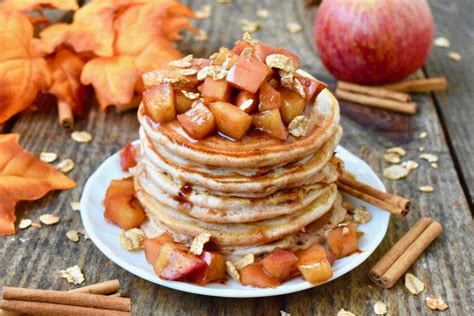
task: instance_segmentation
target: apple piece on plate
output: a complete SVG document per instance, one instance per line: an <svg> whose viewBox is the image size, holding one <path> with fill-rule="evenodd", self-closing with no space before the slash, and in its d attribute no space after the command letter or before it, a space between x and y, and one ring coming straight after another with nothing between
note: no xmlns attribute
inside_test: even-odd
<svg viewBox="0 0 474 316"><path fill-rule="evenodd" d="M229 101L231 97L231 92L232 88L228 82L224 79L219 80L215 80L208 76L204 81L198 88L200 92L202 97L206 102L223 101Z"/></svg>
<svg viewBox="0 0 474 316"><path fill-rule="evenodd" d="M264 81L260 87L259 90L259 111L272 110L270 109L280 108L281 102L281 97L279 92L271 86L268 82Z"/></svg>
<svg viewBox="0 0 474 316"><path fill-rule="evenodd" d="M178 114L181 114L187 111L191 108L194 101L195 100L190 99L183 94L181 90L175 89L175 101L176 99L175 106L176 110Z"/></svg>
<svg viewBox="0 0 474 316"><path fill-rule="evenodd" d="M142 80L145 88L149 89L153 87L162 83L165 78L172 81L173 88L185 89L196 88L199 83L200 83L196 75L183 75L180 71L180 69L161 69L145 72L142 76Z"/></svg>
<svg viewBox="0 0 474 316"><path fill-rule="evenodd" d="M356 229L353 223L346 224L340 225L336 228L331 230L326 233L326 239L328 244L331 251L338 259L352 254L358 251L358 245L357 234Z"/></svg>
<svg viewBox="0 0 474 316"><path fill-rule="evenodd" d="M295 78L300 81L300 82L303 86L305 93L305 99L306 103L313 102L319 94L323 89L327 88L326 84L318 80L306 77L299 74L295 74Z"/></svg>
<svg viewBox="0 0 474 316"><path fill-rule="evenodd" d="M294 91L290 89L286 88L280 89L281 99L281 106L280 111L283 122L288 126L292 120L297 116L302 114L305 108L306 103L304 98Z"/></svg>
<svg viewBox="0 0 474 316"><path fill-rule="evenodd" d="M201 139L209 135L215 131L216 125L215 118L213 114L204 104L200 102L196 102L194 106L190 109L184 113L177 116L178 120L181 124L183 128L192 138L197 139Z"/></svg>
<svg viewBox="0 0 474 316"><path fill-rule="evenodd" d="M238 59L240 57L236 53L222 46L219 50L215 55L213 62L214 65L223 66L225 65L225 68L228 69L234 65Z"/></svg>
<svg viewBox="0 0 474 316"><path fill-rule="evenodd" d="M112 180L107 190L104 202L105 209L104 216L106 220L126 230L140 226L146 219L146 216L140 204L135 196L134 186L132 177L126 179Z"/></svg>
<svg viewBox="0 0 474 316"><path fill-rule="evenodd" d="M226 80L234 86L240 89L248 92L253 94L256 93L260 86L271 73L271 69L263 63L259 61L254 57L250 56L240 56L235 64L231 68L226 76Z"/></svg>
<svg viewBox="0 0 474 316"><path fill-rule="evenodd" d="M249 114L250 114L256 110L257 106L257 96L246 91L240 91L235 97L234 101L236 106L240 108L243 111Z"/></svg>
<svg viewBox="0 0 474 316"><path fill-rule="evenodd" d="M209 283L216 282L222 282L226 280L226 268L225 259L223 255L217 252L207 251L203 251L203 253L198 257L206 263L206 267L203 269L197 271L188 277L191 281L200 285L205 285Z"/></svg>
<svg viewBox="0 0 474 316"><path fill-rule="evenodd" d="M173 243L164 243L161 248L157 259L154 265L154 271L161 279L170 280L181 280L194 273L196 273L200 270L206 268L206 263L201 259L182 249L180 249L178 245Z"/></svg>
<svg viewBox="0 0 474 316"><path fill-rule="evenodd" d="M246 266L240 271L241 283L244 285L249 285L260 288L275 288L280 285L280 280L272 277L265 272L261 264L257 263L253 263Z"/></svg>
<svg viewBox="0 0 474 316"><path fill-rule="evenodd" d="M174 90L170 83L161 83L143 92L143 102L145 109L146 114L155 122L159 123L163 123L171 121L176 117L175 101Z"/></svg>
<svg viewBox="0 0 474 316"><path fill-rule="evenodd" d="M136 166L137 163L135 159L135 150L132 144L128 143L120 152L120 160L121 170L123 171L127 171L131 168L135 166Z"/></svg>
<svg viewBox="0 0 474 316"><path fill-rule="evenodd" d="M251 46L248 42L243 40L240 40L236 42L234 47L230 50L234 53L238 55L240 55L245 48L250 48Z"/></svg>
<svg viewBox="0 0 474 316"><path fill-rule="evenodd" d="M232 138L237 140L241 139L243 135L247 132L250 127L252 123L252 117L248 114L237 107L230 103L224 102L214 102L209 105L210 109L214 115L218 130L228 136Z"/></svg>
<svg viewBox="0 0 474 316"><path fill-rule="evenodd" d="M275 109L271 110L265 111L253 115L253 124L255 128L264 132L281 140L287 140L288 134L286 128L282 120L279 109Z"/></svg>
<svg viewBox="0 0 474 316"><path fill-rule="evenodd" d="M331 265L327 257L327 251L322 245L318 244L314 244L309 248L305 250L297 252L298 259L297 266L301 273L304 279L311 283L316 284L322 283L328 280L332 277L333 273Z"/></svg>
<svg viewBox="0 0 474 316"><path fill-rule="evenodd" d="M158 257L161 247L166 243L172 243L174 242L171 236L167 233L164 233L153 239L146 239L144 243L144 249L145 255L147 262L153 265L154 265Z"/></svg>
<svg viewBox="0 0 474 316"><path fill-rule="evenodd" d="M255 55L257 59L263 62L265 62L265 60L268 55L277 54L285 55L291 58L293 63L293 66L295 70L299 68L300 66L300 59L297 55L286 49L282 48L277 48L261 42L257 42L254 47L255 51Z"/></svg>
<svg viewBox="0 0 474 316"><path fill-rule="evenodd" d="M294 253L284 250L278 249L273 251L264 257L260 262L265 272L272 277L283 281L289 278L290 275L296 266L298 259Z"/></svg>

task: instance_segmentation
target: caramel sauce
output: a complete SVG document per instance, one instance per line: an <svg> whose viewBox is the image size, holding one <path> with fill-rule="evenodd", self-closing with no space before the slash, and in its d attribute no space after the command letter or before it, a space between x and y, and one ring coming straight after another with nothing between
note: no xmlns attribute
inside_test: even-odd
<svg viewBox="0 0 474 316"><path fill-rule="evenodd" d="M192 187L190 184L186 183L184 183L180 188L180 189L177 196L174 197L174 199L182 205L185 206L186 204L190 205L192 204L188 201L188 197L191 192L192 194Z"/></svg>

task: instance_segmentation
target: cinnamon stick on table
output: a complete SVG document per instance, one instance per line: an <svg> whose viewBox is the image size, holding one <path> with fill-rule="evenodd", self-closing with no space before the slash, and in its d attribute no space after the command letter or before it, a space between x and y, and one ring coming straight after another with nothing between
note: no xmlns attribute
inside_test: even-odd
<svg viewBox="0 0 474 316"><path fill-rule="evenodd" d="M427 78L421 79L407 80L391 84L383 85L378 87L394 91L403 92L423 92L442 91L447 89L448 83L446 77L437 77L433 78Z"/></svg>
<svg viewBox="0 0 474 316"><path fill-rule="evenodd" d="M337 88L348 91L353 92L359 93L381 98L395 100L395 101L408 102L412 100L409 94L404 93L390 90L374 86L365 86L347 82L343 81L337 81Z"/></svg>
<svg viewBox="0 0 474 316"><path fill-rule="evenodd" d="M111 280L94 284L91 285L78 288L68 291L66 292L72 293L76 292L77 293L101 294L103 295L110 294L117 292L120 288L120 284L119 280L115 279L116 280Z"/></svg>
<svg viewBox="0 0 474 316"><path fill-rule="evenodd" d="M73 127L74 123L74 119L72 111L70 106L64 102L58 100L57 106L58 108L58 119L59 123L62 127L66 129L70 129Z"/></svg>
<svg viewBox="0 0 474 316"><path fill-rule="evenodd" d="M369 277L377 284L385 288L391 288L417 259L422 253L442 232L442 225L430 218L422 217L418 221L392 248L369 272Z"/></svg>

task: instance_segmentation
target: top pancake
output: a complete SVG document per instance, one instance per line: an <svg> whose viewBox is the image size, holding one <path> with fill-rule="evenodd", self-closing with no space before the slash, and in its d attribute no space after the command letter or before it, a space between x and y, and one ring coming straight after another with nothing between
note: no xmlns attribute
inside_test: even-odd
<svg viewBox="0 0 474 316"><path fill-rule="evenodd" d="M309 128L306 136L297 138L291 136L284 142L259 131L252 130L239 141L233 141L218 135L211 136L201 140L196 140L187 135L177 120L164 124L155 124L145 115L143 105L138 109L138 118L147 136L158 146L164 148L175 155L192 163L203 165L230 168L257 168L283 165L303 158L317 151L338 130L339 118L339 107L337 101L326 88L318 96L313 106L308 107Z"/></svg>

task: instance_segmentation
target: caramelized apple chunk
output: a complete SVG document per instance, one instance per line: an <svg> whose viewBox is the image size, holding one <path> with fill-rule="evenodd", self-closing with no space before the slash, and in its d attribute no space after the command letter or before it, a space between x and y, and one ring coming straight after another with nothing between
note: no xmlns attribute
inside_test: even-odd
<svg viewBox="0 0 474 316"><path fill-rule="evenodd" d="M311 283L316 284L322 283L328 280L332 277L333 273L331 265L328 259L326 249L322 245L318 244L314 244L309 248L305 250L297 252L298 261L297 266L301 273L304 279Z"/></svg>
<svg viewBox="0 0 474 316"><path fill-rule="evenodd" d="M171 243L164 243L161 248L157 259L154 265L154 271L161 279L170 280L181 280L202 269L205 269L206 263L199 258L180 248L177 244Z"/></svg>
<svg viewBox="0 0 474 316"><path fill-rule="evenodd" d="M274 109L258 113L253 115L253 124L255 128L264 132L281 140L286 140L288 136L287 131L281 117L279 109Z"/></svg>
<svg viewBox="0 0 474 316"><path fill-rule="evenodd" d="M260 263L254 263L246 266L240 271L240 280L243 285L249 285L260 288L275 288L280 285L280 281L276 278L274 278L267 274Z"/></svg>
<svg viewBox="0 0 474 316"><path fill-rule="evenodd" d="M215 80L211 77L208 76L204 81L198 88L200 92L202 97L206 102L223 101L230 101L232 88L228 82L224 79L219 80Z"/></svg>
<svg viewBox="0 0 474 316"><path fill-rule="evenodd" d="M135 196L134 186L132 177L126 179L112 180L107 190L104 202L105 209L104 216L106 220L120 227L125 230L138 227L146 220L146 216L140 204Z"/></svg>
<svg viewBox="0 0 474 316"><path fill-rule="evenodd" d="M135 159L135 150L132 144L130 143L129 143L121 150L120 155L120 163L122 171L127 171L131 168L135 166L136 166L137 163Z"/></svg>
<svg viewBox="0 0 474 316"><path fill-rule="evenodd" d="M239 57L237 54L230 50L224 47L221 47L217 53L213 55L214 57L213 61L213 65L223 66L227 69L230 69L237 61Z"/></svg>
<svg viewBox="0 0 474 316"><path fill-rule="evenodd" d="M354 253L358 251L358 245L357 234L356 229L353 223L341 225L331 231L327 232L326 237L327 242L332 253L338 258L345 257Z"/></svg>
<svg viewBox="0 0 474 316"><path fill-rule="evenodd" d="M203 251L203 253L198 257L206 263L206 267L193 273L189 278L191 281L200 285L205 285L214 282L222 282L226 280L226 268L225 259L223 255L216 252L208 251Z"/></svg>
<svg viewBox="0 0 474 316"><path fill-rule="evenodd" d="M146 114L154 121L158 123L162 123L172 121L176 116L174 91L172 85L169 83L161 83L147 90L143 94L143 102L145 109Z"/></svg>
<svg viewBox="0 0 474 316"><path fill-rule="evenodd" d="M181 124L184 130L193 138L197 139L201 139L209 135L215 131L216 125L215 118L212 112L201 102L195 102L193 107L184 113L177 116L178 120Z"/></svg>
<svg viewBox="0 0 474 316"><path fill-rule="evenodd" d="M232 138L237 140L241 138L247 132L250 127L252 123L252 117L248 114L237 107L230 103L224 102L214 102L209 105L210 109L214 115L218 130L228 136Z"/></svg>
<svg viewBox="0 0 474 316"><path fill-rule="evenodd" d="M240 108L243 111L249 114L253 113L256 110L257 106L257 96L246 91L240 91L236 96L234 100L236 106Z"/></svg>
<svg viewBox="0 0 474 316"><path fill-rule="evenodd" d="M250 93L256 93L260 86L271 73L271 69L263 63L259 61L254 57L250 56L240 56L235 64L231 68L227 74L226 79L229 83L238 88L246 91Z"/></svg>
<svg viewBox="0 0 474 316"><path fill-rule="evenodd" d="M281 102L281 97L280 92L279 92L271 86L268 82L264 81L260 87L259 92L259 111L264 111L273 109L280 108Z"/></svg>
<svg viewBox="0 0 474 316"><path fill-rule="evenodd" d="M288 279L292 271L295 269L298 259L294 253L284 250L278 249L273 251L263 258L260 262L265 272L270 276L278 279L282 281Z"/></svg>
<svg viewBox="0 0 474 316"><path fill-rule="evenodd" d="M281 101L281 106L280 111L283 122L287 125L297 116L304 112L305 106L305 99L296 92L290 89L286 88L280 89Z"/></svg>
<svg viewBox="0 0 474 316"><path fill-rule="evenodd" d="M144 243L144 250L146 259L148 263L154 265L157 259L162 246L166 243L173 243L173 239L168 233L164 233L153 239L146 239Z"/></svg>
<svg viewBox="0 0 474 316"><path fill-rule="evenodd" d="M292 59L293 67L296 71L300 66L300 58L295 54L283 48L277 48L266 44L261 42L257 42L254 46L255 51L255 55L260 62L265 62L266 57L273 54L278 54L285 55L291 58Z"/></svg>
<svg viewBox="0 0 474 316"><path fill-rule="evenodd" d="M176 105L175 103L176 110L178 114L181 114L187 111L191 108L194 101L194 99L191 99L184 95L182 91L185 91L183 90L175 89L175 95ZM195 94L199 95L198 93ZM195 92L190 92L193 93Z"/></svg>
<svg viewBox="0 0 474 316"><path fill-rule="evenodd" d="M300 81L304 89L305 93L305 99L306 103L313 102L320 92L328 86L324 83L318 80L306 77L299 74L295 74L295 78Z"/></svg>

